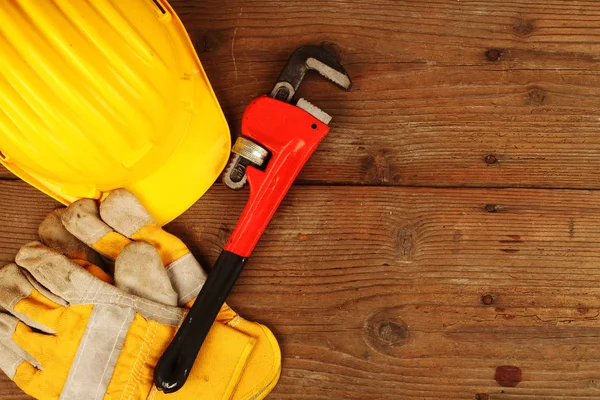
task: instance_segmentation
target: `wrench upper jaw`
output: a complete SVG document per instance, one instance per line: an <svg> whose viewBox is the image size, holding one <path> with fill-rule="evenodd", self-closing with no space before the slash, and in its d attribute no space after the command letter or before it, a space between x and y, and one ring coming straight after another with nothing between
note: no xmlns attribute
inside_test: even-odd
<svg viewBox="0 0 600 400"><path fill-rule="evenodd" d="M271 93L271 97L284 101L290 102L306 75L307 71L312 70L316 71L326 79L346 90L350 90L352 84L349 76L344 68L336 58L321 46L315 45L308 45L297 49L290 57L278 80L278 81Z"/></svg>
<svg viewBox="0 0 600 400"><path fill-rule="evenodd" d="M350 90L352 83L349 76L340 64L339 67L344 71L339 71L338 69L331 66L325 63L318 59L310 57L312 58L307 59L306 63L310 70L313 70L318 72L325 78L329 80L335 84L346 90Z"/></svg>

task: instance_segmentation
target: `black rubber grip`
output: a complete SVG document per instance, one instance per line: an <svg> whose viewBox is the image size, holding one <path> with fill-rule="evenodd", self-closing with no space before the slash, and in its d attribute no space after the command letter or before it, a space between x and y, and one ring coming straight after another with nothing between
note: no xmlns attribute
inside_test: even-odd
<svg viewBox="0 0 600 400"><path fill-rule="evenodd" d="M169 393L175 392L183 386L187 379L195 360L206 337L221 308L245 265L248 258L223 250L213 267L209 272L208 277L190 310L172 341L161 357L155 368L154 375L154 381L157 389Z"/></svg>

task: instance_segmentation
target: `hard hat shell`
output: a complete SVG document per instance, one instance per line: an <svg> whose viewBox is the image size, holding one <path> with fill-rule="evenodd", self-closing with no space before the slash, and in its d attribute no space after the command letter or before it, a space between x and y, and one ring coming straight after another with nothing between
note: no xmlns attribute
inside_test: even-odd
<svg viewBox="0 0 600 400"><path fill-rule="evenodd" d="M20 178L66 205L82 197L100 199L114 188L125 188L136 194L158 222L164 225L184 212L211 186L227 162L230 148L230 135L226 121L182 23L165 0L14 0L5 2L0 9L0 56L2 60L0 71L0 162Z"/></svg>

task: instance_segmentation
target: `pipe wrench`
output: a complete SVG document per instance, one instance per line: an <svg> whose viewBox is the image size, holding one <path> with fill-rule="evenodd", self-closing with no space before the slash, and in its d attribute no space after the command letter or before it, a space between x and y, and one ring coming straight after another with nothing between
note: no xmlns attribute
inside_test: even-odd
<svg viewBox="0 0 600 400"><path fill-rule="evenodd" d="M331 116L303 98L294 101L294 96L309 69L316 71L332 82L347 90L351 88L351 80L343 66L321 46L305 46L298 49L292 54L271 93L254 99L245 110L242 121L242 133L232 148L233 158L223 177L223 182L232 189L240 189L247 183L250 189L249 197L242 214L195 301L171 343L155 367L155 383L158 389L168 393L175 392L183 386L206 336L252 251L299 172L322 140L328 133Z"/></svg>

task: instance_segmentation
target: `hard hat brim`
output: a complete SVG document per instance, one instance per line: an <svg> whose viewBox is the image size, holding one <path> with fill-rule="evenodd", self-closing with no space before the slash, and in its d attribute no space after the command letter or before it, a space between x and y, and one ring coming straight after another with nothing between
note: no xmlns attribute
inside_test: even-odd
<svg viewBox="0 0 600 400"><path fill-rule="evenodd" d="M226 120L221 112L214 112L201 115L197 114L192 118L186 135L180 145L165 164L153 174L138 182L126 188L135 194L157 222L162 225L166 224L179 216L195 203L216 181L229 160L231 142L229 129Z"/></svg>
<svg viewBox="0 0 600 400"><path fill-rule="evenodd" d="M220 112L196 113L190 120L188 131L178 147L166 162L152 174L141 180L125 187L137 196L158 224L164 225L175 219L195 203L217 180L229 159L231 142L229 128L215 97L213 96L214 106ZM17 165L0 161L7 169L23 180L61 203L68 205L80 198L63 195L60 186L22 170ZM104 190L101 195L103 199L111 190Z"/></svg>

